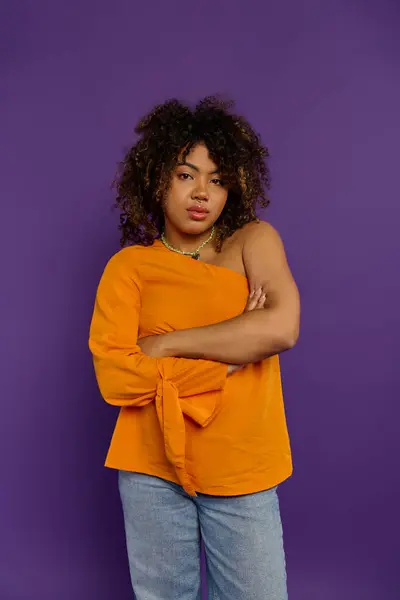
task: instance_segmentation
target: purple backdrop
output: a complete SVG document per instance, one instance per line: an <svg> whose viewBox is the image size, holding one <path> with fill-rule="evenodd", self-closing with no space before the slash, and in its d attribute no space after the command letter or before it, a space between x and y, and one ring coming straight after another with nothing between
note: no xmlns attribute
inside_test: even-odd
<svg viewBox="0 0 400 600"><path fill-rule="evenodd" d="M268 216L281 232L303 297L302 342L282 360L287 411L294 456L295 476L281 488L291 600L396 600L400 597L398 535L399 518L398 433L400 378L398 365L399 305L399 203L400 9L397 1L315 0L183 2L12 0L2 3L1 42L1 157L2 183L1 358L2 376L0 539L0 600L128 600L131 596L115 473L102 467L117 412L100 400L87 347L87 334L96 286L107 258L118 248L117 215L110 210L113 198L109 185L137 118L154 103L176 95L192 100L217 91L231 95L263 136L272 151L273 203Z"/></svg>

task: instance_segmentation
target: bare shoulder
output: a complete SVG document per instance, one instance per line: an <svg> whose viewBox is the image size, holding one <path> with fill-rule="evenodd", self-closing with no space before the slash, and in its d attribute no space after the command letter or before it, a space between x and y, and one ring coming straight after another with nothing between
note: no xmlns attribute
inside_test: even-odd
<svg viewBox="0 0 400 600"><path fill-rule="evenodd" d="M258 220L260 221L253 221L250 223L246 223L240 230L241 233L244 239L245 238L256 235L261 235L265 236L267 235L272 236L277 235L279 238L279 234L273 225L267 221Z"/></svg>
<svg viewBox="0 0 400 600"><path fill-rule="evenodd" d="M282 245L282 241L278 231L268 222L260 220L258 221L251 222L243 226L240 231L241 238L243 245L243 247L250 242L262 240L265 243Z"/></svg>
<svg viewBox="0 0 400 600"><path fill-rule="evenodd" d="M277 230L270 223L263 221L248 223L241 229L242 243L243 261L246 273L251 287L257 286L270 287L272 282L285 277L291 279L291 274L287 262L286 255L281 237Z"/></svg>

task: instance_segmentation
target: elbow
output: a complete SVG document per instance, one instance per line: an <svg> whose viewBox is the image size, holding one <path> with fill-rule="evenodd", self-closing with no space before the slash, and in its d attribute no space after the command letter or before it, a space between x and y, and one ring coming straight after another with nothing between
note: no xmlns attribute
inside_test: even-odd
<svg viewBox="0 0 400 600"><path fill-rule="evenodd" d="M298 325L289 327L285 326L280 326L276 328L276 332L274 338L272 351L271 353L271 348L267 349L267 355L278 354L285 352L293 348L296 344L298 340L299 336L299 329Z"/></svg>
<svg viewBox="0 0 400 600"><path fill-rule="evenodd" d="M257 340L256 359L248 362L257 362L271 356L279 354L291 349L296 345L299 337L300 320L299 315L293 312L269 309L269 310L259 311L256 324L257 326L254 330L254 335Z"/></svg>
<svg viewBox="0 0 400 600"><path fill-rule="evenodd" d="M280 339L279 341L282 348L279 352L283 352L292 349L296 344L298 340L299 336L299 325L297 324L292 327L284 328L281 332Z"/></svg>
<svg viewBox="0 0 400 600"><path fill-rule="evenodd" d="M288 336L283 339L282 344L282 348L281 352L283 352L292 349L296 344L299 336L293 335L292 336Z"/></svg>

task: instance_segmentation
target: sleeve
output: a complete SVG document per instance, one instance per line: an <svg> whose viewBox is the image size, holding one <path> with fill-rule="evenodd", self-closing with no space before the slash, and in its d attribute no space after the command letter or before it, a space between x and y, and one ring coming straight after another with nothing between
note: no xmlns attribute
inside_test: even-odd
<svg viewBox="0 0 400 600"><path fill-rule="evenodd" d="M154 400L158 394L166 393L167 388L172 386L181 402L182 411L204 426L211 420L219 404L218 393L222 394L227 376L227 365L211 361L180 358L167 358L157 359L145 355L137 344L138 329L141 304L140 281L132 267L132 253L126 261L127 252L133 249L125 249L113 256L106 266L98 287L90 329L89 347L93 355L95 372L100 391L105 401L111 405L138 407L143 406Z"/></svg>

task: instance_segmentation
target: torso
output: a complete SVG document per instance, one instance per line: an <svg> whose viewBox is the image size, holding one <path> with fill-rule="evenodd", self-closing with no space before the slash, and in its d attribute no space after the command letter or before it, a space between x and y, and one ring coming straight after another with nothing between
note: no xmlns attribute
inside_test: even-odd
<svg viewBox="0 0 400 600"><path fill-rule="evenodd" d="M242 275L246 276L246 274L243 259L243 244L246 225L243 228L237 231L224 241L221 252L216 252L215 249L211 247L202 249L200 260L205 263L223 267L239 273Z"/></svg>
<svg viewBox="0 0 400 600"><path fill-rule="evenodd" d="M227 379L222 390L216 390L184 397L186 402L195 406L199 403L218 400L218 408L214 416L206 426L201 427L189 417L183 415L186 454L185 463L196 491L204 494L231 496L253 493L276 486L290 475L292 469L290 448L285 419L278 355L258 363L248 365ZM194 327L201 327L231 319L243 313L248 297L248 284L242 258L243 241L248 239L249 226L245 226L225 241L221 253L216 253L211 247L202 253L200 262L170 251L157 239L152 247L137 247L122 250L118 258L130 276L120 284L126 287L126 281L131 281L133 296L139 292L141 300L126 306L126 314L119 317L125 326L117 329L122 343L133 348L137 337L146 337ZM148 474L179 483L172 463L167 459L164 435L160 424L155 401L142 406L122 406L112 439L106 462L109 467ZM178 413L177 430L179 436L183 424L178 406L162 391L162 401L170 416ZM159 372L155 384L154 400L159 399ZM117 372L123 377L130 373L123 361L124 367ZM140 360L132 368L140 369Z"/></svg>

